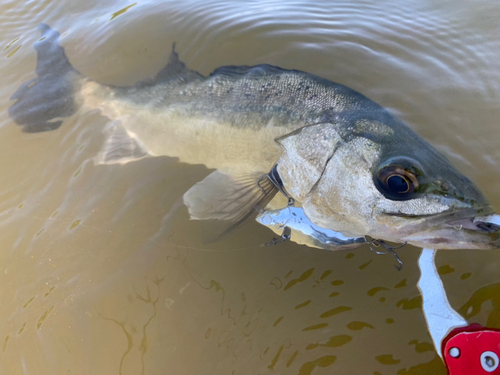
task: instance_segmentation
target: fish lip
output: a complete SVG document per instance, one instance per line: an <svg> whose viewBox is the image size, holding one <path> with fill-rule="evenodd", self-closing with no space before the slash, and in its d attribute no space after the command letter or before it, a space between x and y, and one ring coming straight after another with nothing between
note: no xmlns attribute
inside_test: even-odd
<svg viewBox="0 0 500 375"><path fill-rule="evenodd" d="M489 213L495 212L491 206L485 206L478 208L469 208L462 211L450 212L437 215L435 220L430 220L425 227L403 238L414 246L441 249L469 249L488 250L500 248L500 215L493 215ZM489 212L485 216L483 212Z"/></svg>
<svg viewBox="0 0 500 375"><path fill-rule="evenodd" d="M396 216L408 218L420 218L433 221L437 221L446 223L451 222L458 221L464 219L470 219L473 221L477 218L486 217L495 213L495 211L491 205L485 205L478 207L456 208L452 208L448 210L435 214L421 215L412 215L396 212L384 212L385 215L392 216Z"/></svg>
<svg viewBox="0 0 500 375"><path fill-rule="evenodd" d="M500 230L500 226L491 223L478 220L474 217L470 218L466 218L446 223L446 224L453 228L461 230L481 232L488 233L492 233L496 232Z"/></svg>
<svg viewBox="0 0 500 375"><path fill-rule="evenodd" d="M423 215L406 215L385 213L389 215L418 219L422 219L416 225L422 225L422 221L426 224L417 232L429 230L452 229L462 230L469 233L481 233L486 234L500 231L500 215L493 215L495 211L491 205L485 205L478 207L472 207L457 209L451 209L437 214ZM493 222L489 222L490 217Z"/></svg>
<svg viewBox="0 0 500 375"><path fill-rule="evenodd" d="M493 225L493 226L500 227L500 215L496 214L493 214L489 215L481 217L476 217L474 220L474 222L481 222Z"/></svg>
<svg viewBox="0 0 500 375"><path fill-rule="evenodd" d="M488 217L492 217L495 211L492 206L488 205L477 208L469 208L455 212L450 214L450 220L445 221L442 226L445 227L452 227L456 229L463 229L467 231L471 231L489 233L495 232L499 230L500 226L488 222ZM446 219L446 215L442 218Z"/></svg>

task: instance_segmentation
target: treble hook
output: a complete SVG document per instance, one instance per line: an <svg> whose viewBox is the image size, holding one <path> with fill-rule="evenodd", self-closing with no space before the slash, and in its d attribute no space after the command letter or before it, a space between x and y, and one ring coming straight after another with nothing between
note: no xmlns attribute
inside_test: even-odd
<svg viewBox="0 0 500 375"><path fill-rule="evenodd" d="M276 245L279 243L284 242L290 239L291 237L291 230L290 228L285 226L283 232L279 238L272 237L274 238L270 241L264 244L264 246Z"/></svg>
<svg viewBox="0 0 500 375"><path fill-rule="evenodd" d="M287 207L293 207L296 201L286 193L284 189L283 183L278 173L277 168L278 164L276 164L271 170L268 174L261 176L257 182L257 185L261 191L266 194L268 193L261 185L261 183L266 177L288 200Z"/></svg>
<svg viewBox="0 0 500 375"><path fill-rule="evenodd" d="M398 263L400 265L394 267L400 272L403 266L403 263L396 252L393 250L399 249L406 245L407 243L406 241L402 244L400 246L394 247L386 243L385 241L377 239L374 239L369 236L364 237L368 243L373 246L376 247L382 246L385 250L386 251L379 251L375 250L371 245L370 247L371 251L379 255L384 255L393 254L393 255Z"/></svg>

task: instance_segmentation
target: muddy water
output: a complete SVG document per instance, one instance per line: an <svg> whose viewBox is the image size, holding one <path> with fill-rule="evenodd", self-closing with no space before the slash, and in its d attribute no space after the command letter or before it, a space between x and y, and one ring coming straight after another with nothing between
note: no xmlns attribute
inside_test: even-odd
<svg viewBox="0 0 500 375"><path fill-rule="evenodd" d="M270 1L240 3L223 1L59 2L4 1L0 6L1 53L0 150L0 374L379 374L446 374L433 348L423 317L418 289L417 248L406 247L399 252L405 267L398 273L391 258L374 254L366 246L351 252L327 252L288 243L272 247L261 247L273 234L252 221L238 231L215 244L205 245L201 238L211 229L203 223L190 221L180 199L184 192L211 172L201 165L185 165L166 157L147 159L121 166L94 166L92 159L102 147L107 119L97 112L79 112L66 120L60 130L35 134L23 134L8 116L9 97L34 74L36 54L31 44L40 37L35 27L43 21L64 34L61 41L72 64L84 74L100 82L126 86L155 73L166 63L173 41L186 65L206 75L218 66L266 63L310 72L354 88L391 110L450 158L456 166L474 180L500 210L500 138L498 132L500 85L499 6L493 1L468 2L424 1L404 4L397 1L290 2ZM469 321L500 328L500 281L498 252L455 251L438 253L437 261L451 304Z"/></svg>

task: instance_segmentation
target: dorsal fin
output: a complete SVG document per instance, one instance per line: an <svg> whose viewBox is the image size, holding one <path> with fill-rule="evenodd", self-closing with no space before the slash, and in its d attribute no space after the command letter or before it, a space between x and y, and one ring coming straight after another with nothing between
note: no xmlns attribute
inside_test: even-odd
<svg viewBox="0 0 500 375"><path fill-rule="evenodd" d="M200 74L195 71L188 69L184 63L180 60L178 55L175 49L175 43L173 43L172 50L167 65L162 69L154 76L141 81L136 85L141 86L150 86L162 82L166 81L175 80L179 81L186 82L202 78Z"/></svg>
<svg viewBox="0 0 500 375"><path fill-rule="evenodd" d="M215 69L209 76L219 75L234 76L238 76L246 74L259 75L265 75L271 73L281 73L287 71L283 69L272 65L266 64L260 64L262 65L250 66L223 66Z"/></svg>
<svg viewBox="0 0 500 375"><path fill-rule="evenodd" d="M252 66L234 66L230 65L232 66L222 66L215 69L210 75L210 76L219 75L225 75L229 76L240 75L245 74L254 67Z"/></svg>

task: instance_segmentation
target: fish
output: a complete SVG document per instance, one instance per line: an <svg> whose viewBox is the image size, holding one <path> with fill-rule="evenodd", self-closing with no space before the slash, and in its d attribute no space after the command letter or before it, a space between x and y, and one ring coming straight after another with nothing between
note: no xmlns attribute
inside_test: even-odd
<svg viewBox="0 0 500 375"><path fill-rule="evenodd" d="M167 65L155 75L134 85L121 87L101 84L83 75L72 66L59 42L59 33L43 23L39 28L43 37L33 44L37 53L36 77L23 84L11 97L10 117L26 133L57 131L66 118L97 109L110 120L104 130L107 138L101 152L93 159L96 165L123 164L149 157L169 156L190 164L201 164L214 171L183 194L183 201L193 220L214 220L227 224L226 233L250 218L276 206L283 195L300 208L311 223L353 238L369 236L381 240L437 249L494 249L500 246L499 229L474 219L495 214L494 209L479 189L441 154L400 120L369 98L345 86L303 71L283 69L269 65L219 67L206 77L190 69L180 60L174 46Z"/></svg>

